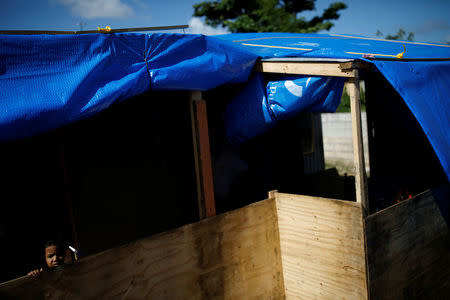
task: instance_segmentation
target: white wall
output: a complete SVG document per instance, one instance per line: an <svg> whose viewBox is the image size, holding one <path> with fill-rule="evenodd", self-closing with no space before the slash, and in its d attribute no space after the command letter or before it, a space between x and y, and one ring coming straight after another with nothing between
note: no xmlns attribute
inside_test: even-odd
<svg viewBox="0 0 450 300"><path fill-rule="evenodd" d="M326 163L343 165L348 166L353 166L353 155L352 134L351 113L323 113L321 116L322 123L324 154ZM368 142L367 133L367 122L366 113L363 111L361 116L362 120L363 143L366 168L370 167L369 166Z"/></svg>

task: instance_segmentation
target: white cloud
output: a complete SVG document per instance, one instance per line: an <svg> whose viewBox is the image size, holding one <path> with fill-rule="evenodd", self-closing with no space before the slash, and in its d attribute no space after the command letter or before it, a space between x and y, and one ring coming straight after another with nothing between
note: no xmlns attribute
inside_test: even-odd
<svg viewBox="0 0 450 300"><path fill-rule="evenodd" d="M73 15L88 19L99 18L123 18L133 16L134 14L133 8L121 1L123 0L59 0L61 3L70 7L72 13Z"/></svg>
<svg viewBox="0 0 450 300"><path fill-rule="evenodd" d="M195 17L194 17L190 19L189 24L188 22L189 27L186 31L186 33L198 34L211 35L224 34L229 33L226 29L222 28L214 28L210 26L206 25L202 22L201 18Z"/></svg>

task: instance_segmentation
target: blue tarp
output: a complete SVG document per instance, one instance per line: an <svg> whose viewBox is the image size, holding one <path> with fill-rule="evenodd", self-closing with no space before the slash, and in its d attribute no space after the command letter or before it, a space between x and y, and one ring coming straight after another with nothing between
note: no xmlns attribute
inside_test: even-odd
<svg viewBox="0 0 450 300"><path fill-rule="evenodd" d="M166 34L100 34L78 35L0 35L0 140L10 140L37 134L89 116L103 110L114 102L126 99L150 89L171 90L175 89L206 90L227 83L246 82L257 58L292 57L365 59L367 55L382 58L392 58L406 49L403 58L450 58L450 45L445 45L384 40L346 35L321 34L256 33L252 34L233 34L211 37L196 35ZM400 94L419 122L436 152L447 175L450 180L449 117L449 94L450 63L429 61L415 62L374 60L374 64Z"/></svg>
<svg viewBox="0 0 450 300"><path fill-rule="evenodd" d="M361 59L364 54L374 54L379 57L391 58L404 51L403 44L407 48L403 58L450 58L450 45L390 40L349 35L333 34L302 34L280 33L242 33L240 34L234 34L220 35L216 37L233 43L243 49L252 51L255 54L263 58L284 57L337 58Z"/></svg>
<svg viewBox="0 0 450 300"><path fill-rule="evenodd" d="M87 34L83 35L0 35L0 140L16 139L40 133L92 115L106 108L116 101L120 101L142 93L150 89L167 90L208 90L223 84L246 81L258 56L247 51L243 51L233 44L200 35L162 34Z"/></svg>
<svg viewBox="0 0 450 300"><path fill-rule="evenodd" d="M450 181L450 61L432 62L403 62L399 63L390 61L378 61L374 63L389 82L394 86L418 121L436 153L446 174Z"/></svg>
<svg viewBox="0 0 450 300"><path fill-rule="evenodd" d="M229 142L234 145L238 145L257 136L274 127L279 120L286 120L302 111L321 112L335 112L340 102L345 81L345 78L331 77L310 77L306 76L284 77L279 80L272 80L265 83L264 74L258 73L249 80L247 85L231 102L226 108L224 115L226 132L226 136Z"/></svg>

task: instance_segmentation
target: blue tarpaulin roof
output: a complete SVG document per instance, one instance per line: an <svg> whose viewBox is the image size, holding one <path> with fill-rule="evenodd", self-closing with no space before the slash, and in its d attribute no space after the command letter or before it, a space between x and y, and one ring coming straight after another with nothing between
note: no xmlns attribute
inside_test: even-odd
<svg viewBox="0 0 450 300"><path fill-rule="evenodd" d="M226 107L223 116L227 141L231 144L235 146L242 144L276 126L279 121L291 118L303 111L318 112L335 112L340 103L345 82L345 78L333 77L303 76L282 76L276 80L271 80L267 82L262 73L258 73L253 75L245 87Z"/></svg>
<svg viewBox="0 0 450 300"><path fill-rule="evenodd" d="M298 34L276 33L232 34L210 37L198 35L168 34L129 34L44 35L0 35L0 140L16 139L40 133L89 116L103 110L114 102L124 100L150 89L167 90L183 89L192 90L208 90L223 84L247 81L257 58L290 57L362 59L366 55L382 58L394 58L406 48L404 59L450 58L450 45L394 41L335 34ZM400 94L422 127L450 180L450 121L449 111L450 81L450 61L389 61L373 60L374 64Z"/></svg>

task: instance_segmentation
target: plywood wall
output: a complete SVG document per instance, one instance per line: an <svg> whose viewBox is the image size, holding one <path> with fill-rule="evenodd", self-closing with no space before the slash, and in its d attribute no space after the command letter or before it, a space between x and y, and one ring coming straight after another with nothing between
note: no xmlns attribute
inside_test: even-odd
<svg viewBox="0 0 450 300"><path fill-rule="evenodd" d="M365 220L367 238L369 282L370 297L372 300L379 299L450 299L450 238L448 213L449 197L448 193L443 190L436 190L432 192L429 191L372 215Z"/></svg>
<svg viewBox="0 0 450 300"><path fill-rule="evenodd" d="M436 192L428 192L372 215L363 220L361 206L354 202L271 192L269 199L258 202L249 206L94 255L66 268L62 271L44 275L39 281L26 278L0 284L0 299L217 299L369 299L430 299L447 299L450 294L450 242L448 204L448 194L438 197Z"/></svg>
<svg viewBox="0 0 450 300"><path fill-rule="evenodd" d="M66 267L64 271L47 274L40 279L34 280L26 278L6 283L0 285L0 298L25 299L131 299L284 299L284 290L276 212L274 199L268 199L240 209L148 238L89 257L72 266Z"/></svg>
<svg viewBox="0 0 450 300"><path fill-rule="evenodd" d="M279 225L281 251L286 299L367 299L366 274L362 213L360 205L352 202L280 193L270 193L276 200Z"/></svg>

